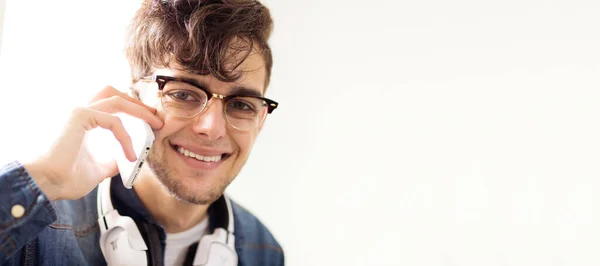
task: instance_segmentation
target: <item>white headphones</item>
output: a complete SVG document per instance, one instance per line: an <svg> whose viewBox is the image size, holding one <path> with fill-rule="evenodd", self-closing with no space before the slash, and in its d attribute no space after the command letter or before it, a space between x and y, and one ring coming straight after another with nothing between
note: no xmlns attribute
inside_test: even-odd
<svg viewBox="0 0 600 266"><path fill-rule="evenodd" d="M100 240L100 245L102 253L108 265L148 265L147 253L148 248L136 224L131 217L121 216L113 206L110 195L110 178L101 182L98 187L97 199L98 221L101 233ZM207 235L202 237L198 245L193 262L193 266L216 266L229 265L233 266L237 265L238 258L235 250L234 225L233 214L229 198L223 196L227 210L227 225L215 228L211 235Z"/></svg>

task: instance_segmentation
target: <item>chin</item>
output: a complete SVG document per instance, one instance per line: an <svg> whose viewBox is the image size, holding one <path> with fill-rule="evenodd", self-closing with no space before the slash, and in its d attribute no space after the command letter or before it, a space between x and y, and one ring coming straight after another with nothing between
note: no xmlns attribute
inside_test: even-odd
<svg viewBox="0 0 600 266"><path fill-rule="evenodd" d="M216 173L207 173L200 171L184 173L168 167L164 167L164 165L153 160L148 160L149 165L158 181L159 181L164 190L177 199L185 203L203 205L210 204L218 199L223 193L226 188L230 183L232 179L216 175Z"/></svg>
<svg viewBox="0 0 600 266"><path fill-rule="evenodd" d="M185 203L205 205L206 204L210 204L219 198L223 193L229 182L220 184L215 182L207 182L210 180L203 180L195 179L189 180L189 178L178 179L171 176L157 176L163 188L175 198Z"/></svg>
<svg viewBox="0 0 600 266"><path fill-rule="evenodd" d="M219 198L236 175L227 170L233 168L237 153L231 154L235 156L228 156L215 167L211 169L206 169L191 167L195 164L187 162L188 158L183 158L176 150L161 152L157 149L152 149L147 159L148 165L152 172L163 188L167 192L175 198L183 202L191 204L210 204Z"/></svg>

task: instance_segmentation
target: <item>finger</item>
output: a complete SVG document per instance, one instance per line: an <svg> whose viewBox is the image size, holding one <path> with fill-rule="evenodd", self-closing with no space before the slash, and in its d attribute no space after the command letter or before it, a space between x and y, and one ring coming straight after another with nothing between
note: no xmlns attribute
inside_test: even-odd
<svg viewBox="0 0 600 266"><path fill-rule="evenodd" d="M106 86L106 87L94 96L90 102L90 104L100 100L110 98L114 96L118 96L126 100L136 104L142 106L147 109L154 114L156 115L157 111L156 109L145 104L140 100L132 97L127 94L120 91L110 86Z"/></svg>
<svg viewBox="0 0 600 266"><path fill-rule="evenodd" d="M99 127L110 130L121 145L124 153L127 159L133 162L137 159L133 147L132 141L129 135L126 131L120 119L113 115L90 109L89 110L88 122L89 128L94 128Z"/></svg>
<svg viewBox="0 0 600 266"><path fill-rule="evenodd" d="M145 108L137 104L132 103L129 101L119 96L113 96L106 99L99 100L89 106L89 108L100 111L108 113L113 113L122 112L133 116L143 120L147 122L152 128L159 129L163 126L163 121L156 114L151 112Z"/></svg>

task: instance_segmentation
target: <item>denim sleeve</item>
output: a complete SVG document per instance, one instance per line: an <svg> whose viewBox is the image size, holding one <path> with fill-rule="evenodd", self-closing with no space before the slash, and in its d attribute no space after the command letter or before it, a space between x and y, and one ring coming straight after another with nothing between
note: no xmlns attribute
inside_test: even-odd
<svg viewBox="0 0 600 266"><path fill-rule="evenodd" d="M31 177L20 163L15 161L0 167L0 264L4 263L13 255L28 243L33 240L49 225L57 219L56 211L46 196L40 190ZM17 218L13 216L13 212L18 213L24 209L24 214Z"/></svg>

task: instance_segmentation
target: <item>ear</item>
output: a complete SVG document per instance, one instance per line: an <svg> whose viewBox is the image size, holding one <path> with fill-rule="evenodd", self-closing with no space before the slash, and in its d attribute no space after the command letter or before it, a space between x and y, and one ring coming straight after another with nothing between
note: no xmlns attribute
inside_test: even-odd
<svg viewBox="0 0 600 266"><path fill-rule="evenodd" d="M266 121L262 123L259 127L257 133L258 135L260 133Z"/></svg>
<svg viewBox="0 0 600 266"><path fill-rule="evenodd" d="M147 84L141 80L136 80L138 81L132 80L132 82L129 88L130 92L130 96L135 98L141 101L143 97L142 96L144 92L143 88L147 87Z"/></svg>
<svg viewBox="0 0 600 266"><path fill-rule="evenodd" d="M135 86L135 84L131 84L133 85L129 87L129 95L134 98L140 100L141 100L140 97L138 89Z"/></svg>
<svg viewBox="0 0 600 266"><path fill-rule="evenodd" d="M153 95L149 94L153 91L152 83L148 82L143 82L139 81L132 84L129 88L129 95L132 97L141 101L145 104L152 107L157 108L160 103L157 95Z"/></svg>

